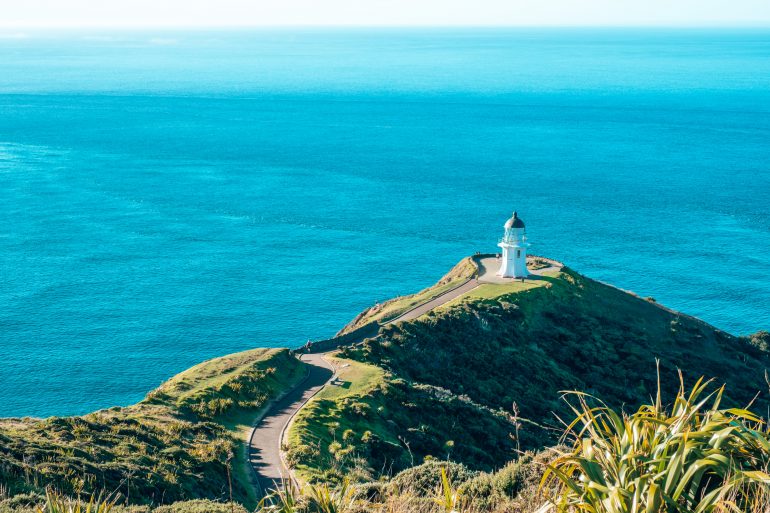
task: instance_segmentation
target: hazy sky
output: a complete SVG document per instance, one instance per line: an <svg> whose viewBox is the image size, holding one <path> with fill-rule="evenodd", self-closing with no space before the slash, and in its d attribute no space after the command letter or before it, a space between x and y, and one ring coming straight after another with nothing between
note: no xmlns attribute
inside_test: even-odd
<svg viewBox="0 0 770 513"><path fill-rule="evenodd" d="M0 26L11 27L36 26L229 26L272 25L770 25L770 0L0 0Z"/></svg>

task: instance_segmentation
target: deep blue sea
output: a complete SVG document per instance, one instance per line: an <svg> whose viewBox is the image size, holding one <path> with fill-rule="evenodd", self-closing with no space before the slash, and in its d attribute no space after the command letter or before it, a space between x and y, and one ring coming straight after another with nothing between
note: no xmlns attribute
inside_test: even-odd
<svg viewBox="0 0 770 513"><path fill-rule="evenodd" d="M534 253L558 258L583 273L658 300L738 335L770 327L770 30L455 29L319 30L284 29L255 31L103 32L0 32L0 416L76 414L134 402L171 375L205 359L257 346L297 346L309 339L328 338L367 305L431 285L462 257L477 251L493 251L505 220L515 208L526 222Z"/></svg>

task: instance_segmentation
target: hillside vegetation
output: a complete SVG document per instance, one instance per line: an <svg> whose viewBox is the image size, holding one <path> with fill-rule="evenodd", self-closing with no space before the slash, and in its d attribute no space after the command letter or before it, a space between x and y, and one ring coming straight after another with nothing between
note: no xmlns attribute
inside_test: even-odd
<svg viewBox="0 0 770 513"><path fill-rule="evenodd" d="M567 393L574 410L564 429L564 445L536 453L525 452L496 473L477 472L457 462L432 460L400 472L391 479L351 486L347 482L331 487L328 482L305 485L301 491L293 487L272 493L255 508L255 513L572 513L579 511L598 513L700 513L728 511L739 513L766 513L770 507L770 430L757 414L749 409L725 408L722 403L725 388L700 379L688 390L681 379L675 397L663 397L658 389L653 400L634 411L613 409L599 398L575 391ZM91 498L91 503L50 493L43 499L20 497L0 501L0 513L21 513L91 511L106 513L246 513L240 505L196 500L153 508L115 506L115 498ZM369 373L368 369L358 368L352 374ZM368 383L371 375L363 376L362 383Z"/></svg>
<svg viewBox="0 0 770 513"><path fill-rule="evenodd" d="M336 359L337 366L348 366L341 369L339 382L323 391L299 413L289 431L287 460L296 470L301 481L339 483L346 479L357 482L375 480L421 463L429 454L441 459L450 457L470 464L475 468L490 470L510 460L516 444L507 436L513 427L508 414L483 407L466 397L459 397L444 389L428 385L408 383L375 366L345 359Z"/></svg>
<svg viewBox="0 0 770 513"><path fill-rule="evenodd" d="M263 405L304 375L304 365L284 349L256 349L204 362L171 379L152 392L141 403L125 408L113 408L78 417L54 417L46 419L0 419L0 480L5 494L12 495L28 492L42 493L47 485L66 493L89 493L101 490L118 491L131 502L165 504L182 499L203 498L229 498L229 474L233 479L233 497L244 503L254 503L253 490L248 480L241 448L243 433Z"/></svg>
<svg viewBox="0 0 770 513"><path fill-rule="evenodd" d="M343 476L360 480L377 479L429 459L452 459L476 470L491 471L514 459L517 450L537 449L556 444L563 427L558 419L572 414L561 397L561 390L579 390L603 397L613 407L640 405L654 394L656 387L656 359L660 359L664 394L674 395L678 386L677 369L683 369L687 382L705 374L727 384L727 404L745 405L766 388L764 375L769 356L759 337L755 341L734 337L691 317L672 312L655 303L589 279L566 268L543 286L499 294L471 295L411 322L400 322L383 327L377 337L341 351L338 357L382 369L383 377L374 387L334 400L322 400L312 405L314 415L295 428L290 449L291 459L311 481L339 481ZM766 393L754 403L760 412L767 409Z"/></svg>
<svg viewBox="0 0 770 513"><path fill-rule="evenodd" d="M436 297L460 285L477 274L477 268L471 257L465 257L435 284L415 294L397 297L371 307L363 311L338 333L343 334L361 327L368 323L375 321L383 323L396 318L407 311Z"/></svg>
<svg viewBox="0 0 770 513"><path fill-rule="evenodd" d="M305 488L275 496L273 510L264 502L257 511L312 512L535 512L548 500L552 511L632 512L640 504L654 513L728 510L758 513L770 505L770 435L760 416L768 411L766 371L770 363L770 334L762 332L750 337L735 337L696 319L583 276L565 267L529 283L485 284L414 321L389 323L371 338L327 356L336 366L337 378L300 411L289 429L284 453ZM47 512L67 498L41 496L47 485L70 496L117 490L131 507L115 507L114 513L215 513L244 510L237 504L223 504L231 498L251 509L256 505L243 450L249 427L267 402L303 378L307 367L286 349L258 349L207 361L170 379L135 406L104 410L80 417L40 419L0 419L0 513L29 511L47 501ZM476 267L466 258L436 286L363 312L347 329L376 320L385 320L464 281ZM713 377L725 390L697 381L700 376ZM564 390L580 391L569 395L572 407L564 399Z"/></svg>

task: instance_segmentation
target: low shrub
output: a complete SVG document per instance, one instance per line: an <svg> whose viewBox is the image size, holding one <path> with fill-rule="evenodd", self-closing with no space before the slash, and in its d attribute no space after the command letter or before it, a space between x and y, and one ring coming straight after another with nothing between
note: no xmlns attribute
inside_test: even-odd
<svg viewBox="0 0 770 513"><path fill-rule="evenodd" d="M248 513L244 507L236 503L225 503L199 499L200 500L181 501L168 505L160 506L154 509L151 513Z"/></svg>
<svg viewBox="0 0 770 513"><path fill-rule="evenodd" d="M441 485L441 474L443 468L449 480L456 486L466 482L478 476L479 472L470 470L462 464L448 461L431 460L420 465L404 470L393 477L390 484L391 492L395 494L423 496L431 496Z"/></svg>
<svg viewBox="0 0 770 513"><path fill-rule="evenodd" d="M24 493L22 494L18 494L0 501L0 512L27 509L33 510L38 505L44 504L46 499L44 495L37 493Z"/></svg>

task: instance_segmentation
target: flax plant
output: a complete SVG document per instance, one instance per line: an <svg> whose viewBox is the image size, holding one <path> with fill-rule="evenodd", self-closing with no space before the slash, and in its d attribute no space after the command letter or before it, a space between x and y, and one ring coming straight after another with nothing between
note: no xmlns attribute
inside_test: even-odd
<svg viewBox="0 0 770 513"><path fill-rule="evenodd" d="M288 480L283 480L281 487L275 490L270 493L260 501L256 510L259 513L296 513L300 510L301 502L301 498L297 490L292 481Z"/></svg>
<svg viewBox="0 0 770 513"><path fill-rule="evenodd" d="M572 450L561 454L547 467L541 482L542 487L555 485L557 491L550 507L560 512L577 511L592 513L706 513L718 511L744 512L755 511L757 497L766 496L770 486L770 476L765 472L770 454L770 440L764 422L748 409L720 408L725 387L709 391L711 381L699 380L687 394L680 372L680 389L672 406L668 410L661 402L660 381L654 404L644 405L632 414L619 413L597 399L584 393L571 391L564 394L576 417L567 427L565 438L572 441Z"/></svg>
<svg viewBox="0 0 770 513"><path fill-rule="evenodd" d="M441 486L434 501L440 506L445 513L461 513L465 508L465 500L461 493L457 488L453 487L447 475L446 469L442 467L441 470Z"/></svg>
<svg viewBox="0 0 770 513"><path fill-rule="evenodd" d="M285 480L282 487L272 492L259 503L256 512L261 513L342 513L352 508L354 501L352 489L346 480L339 488L332 488L327 484L308 484L301 494L290 480Z"/></svg>
<svg viewBox="0 0 770 513"><path fill-rule="evenodd" d="M49 490L46 491L46 501L43 507L37 507L37 513L110 513L117 501L117 496L110 496L104 497L101 495L97 497L92 495L88 502L78 499L73 499L65 497Z"/></svg>
<svg viewBox="0 0 770 513"><path fill-rule="evenodd" d="M341 513L346 511L351 508L354 500L352 491L346 479L339 488L333 489L326 483L319 485L310 485L306 487L305 494L308 506L307 509L310 513Z"/></svg>

